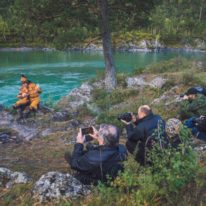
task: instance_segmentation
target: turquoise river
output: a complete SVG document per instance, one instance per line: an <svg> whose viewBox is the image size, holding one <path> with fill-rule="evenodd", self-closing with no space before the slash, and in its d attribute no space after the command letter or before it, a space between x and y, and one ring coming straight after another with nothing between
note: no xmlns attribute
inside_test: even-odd
<svg viewBox="0 0 206 206"><path fill-rule="evenodd" d="M29 51L25 52L1 51L0 54L0 104L10 107L16 100L16 96L18 92L20 85L19 79L21 74L25 74L32 81L39 84L43 91L41 98L43 102L47 102L51 101L54 102L58 100L63 96L68 94L73 89L80 86L82 82L90 79L96 75L98 71L103 71L104 67L103 52L89 52L85 53L81 52L41 51ZM153 64L157 62L180 56L187 58L201 59L205 59L206 53L201 52L166 51L168 52L150 53L145 53L141 52L137 53L115 53L115 62L118 72L123 72L127 73L137 68L144 67L149 64Z"/></svg>

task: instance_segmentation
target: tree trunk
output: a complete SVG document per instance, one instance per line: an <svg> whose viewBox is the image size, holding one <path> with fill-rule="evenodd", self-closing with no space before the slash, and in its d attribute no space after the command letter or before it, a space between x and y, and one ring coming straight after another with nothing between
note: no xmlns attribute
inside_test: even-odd
<svg viewBox="0 0 206 206"><path fill-rule="evenodd" d="M114 89L115 89L117 83L116 79L116 75L114 62L113 58L112 49L111 37L110 35L108 13L108 4L107 0L98 0L99 7L101 15L101 28L102 32L103 48L105 64L105 84L106 88L110 91Z"/></svg>

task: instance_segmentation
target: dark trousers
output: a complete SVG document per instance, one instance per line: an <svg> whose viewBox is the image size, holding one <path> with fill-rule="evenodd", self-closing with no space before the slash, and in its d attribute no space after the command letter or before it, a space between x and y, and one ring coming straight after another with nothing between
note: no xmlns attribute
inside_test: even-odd
<svg viewBox="0 0 206 206"><path fill-rule="evenodd" d="M92 174L90 174L78 171L74 171L72 175L83 184L86 185L96 185L98 184L98 180L99 181L102 179L94 177ZM71 165L72 156L71 152L66 152L65 155L65 160L69 163L67 164Z"/></svg>
<svg viewBox="0 0 206 206"><path fill-rule="evenodd" d="M196 126L194 121L195 117L193 117L185 121L184 125L185 123L185 127L186 126L191 129L193 135L197 137L197 138L201 140L206 141L206 132L201 131L200 132Z"/></svg>
<svg viewBox="0 0 206 206"><path fill-rule="evenodd" d="M135 156L135 160L141 164L142 165L146 164L145 163L145 152L144 143L142 142L136 142L128 140L126 143L126 147L129 152Z"/></svg>

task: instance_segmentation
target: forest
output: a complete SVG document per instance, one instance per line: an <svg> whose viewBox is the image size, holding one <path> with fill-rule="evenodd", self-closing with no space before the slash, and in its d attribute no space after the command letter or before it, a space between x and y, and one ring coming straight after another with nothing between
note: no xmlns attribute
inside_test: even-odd
<svg viewBox="0 0 206 206"><path fill-rule="evenodd" d="M43 46L64 49L68 48L74 45L79 45L96 40L101 39L100 18L100 13L97 1L93 0L29 0L0 0L0 44L2 47L29 46ZM109 0L108 5L110 30L112 34L120 38L122 34L136 31L137 35L147 36L152 35L156 37L167 45L174 45L192 43L196 39L205 40L206 32L206 0L148 0L144 1L138 0Z"/></svg>

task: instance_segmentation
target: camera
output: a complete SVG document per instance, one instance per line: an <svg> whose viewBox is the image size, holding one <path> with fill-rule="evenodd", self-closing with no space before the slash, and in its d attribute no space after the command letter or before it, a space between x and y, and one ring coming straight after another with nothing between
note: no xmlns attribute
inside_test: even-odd
<svg viewBox="0 0 206 206"><path fill-rule="evenodd" d="M132 119L132 113L128 112L121 114L116 118L120 121L123 120L127 122L130 122Z"/></svg>
<svg viewBox="0 0 206 206"><path fill-rule="evenodd" d="M86 127L88 128L84 128L80 129L82 130L82 135L93 134L94 132L92 127Z"/></svg>
<svg viewBox="0 0 206 206"><path fill-rule="evenodd" d="M203 115L198 118L195 118L193 121L198 129L199 131L206 132L206 115Z"/></svg>

